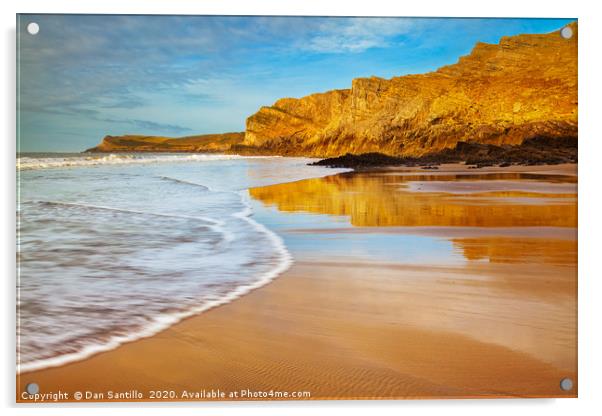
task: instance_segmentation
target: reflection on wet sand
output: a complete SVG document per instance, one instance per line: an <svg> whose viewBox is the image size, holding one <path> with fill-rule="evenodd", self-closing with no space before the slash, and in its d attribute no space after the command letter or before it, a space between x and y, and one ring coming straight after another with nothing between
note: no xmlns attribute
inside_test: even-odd
<svg viewBox="0 0 602 416"><path fill-rule="evenodd" d="M454 174L435 172L431 174L384 172L360 173L353 172L326 177L251 189L250 196L269 206L274 206L285 212L302 212L346 216L354 227L398 227L418 230L427 227L439 229L442 236L448 235L456 248L467 260L500 263L546 263L558 265L576 265L576 233L558 233L564 238L550 238L550 226L560 230L574 229L577 223L576 176L513 172L477 174ZM463 236L451 233L450 229L466 230ZM478 234L477 230L490 230L487 235ZM516 230L513 237L507 235L508 230ZM501 231L496 236L496 228Z"/></svg>
<svg viewBox="0 0 602 416"><path fill-rule="evenodd" d="M566 376L576 378L577 179L575 175L520 172L455 173L443 172L404 172L388 170L380 172L358 172L252 189L249 194L264 205L285 213L304 213L337 216L336 225L345 217L351 226L320 227L324 222L297 224L280 230L284 235L335 244L355 241L354 247L368 247L371 235L387 235L385 251L408 250L407 235L449 241L452 245L422 244L420 249L435 250L429 257L403 256L386 263L373 256L374 250L334 257L326 244L315 244L317 254L293 253L308 276L319 276L319 283L341 280L325 297L335 299L343 292L353 305L337 306L332 300L322 313L333 318L342 309L337 325L352 317L354 323L371 321L368 341L356 334L350 338L358 348L377 349L388 365L396 362L404 372L416 365L416 375L426 370L427 356L411 362L407 338L389 349L383 347L401 327L424 331L430 335L415 342L417 348L428 352L428 357L443 357L439 363L444 368L458 365L471 380L483 379L483 388L529 395L556 395L559 379ZM509 376L520 368L531 368L523 374L524 384L513 382L503 386L490 378L510 368ZM458 335L482 344L483 350L465 349L454 341ZM451 251L463 259L461 263L437 262L428 259L450 259L450 253L441 250ZM506 359L498 351L500 346L516 355ZM444 381L443 371L434 370L438 381ZM458 386L466 381L451 380L446 385ZM535 360L542 367L532 366L528 360ZM390 325L384 330L381 322ZM456 348L456 355L448 356Z"/></svg>
<svg viewBox="0 0 602 416"><path fill-rule="evenodd" d="M573 177L558 176L550 180L549 175L539 175L546 186L546 192L528 191L528 187L521 180L536 181L537 175L516 174L470 175L393 175L389 173L350 173L326 177L251 189L250 193L252 197L285 212L304 212L348 216L353 226L421 226L512 227L538 226L577 227L576 184ZM418 189L414 191L410 184L436 180L439 192L428 192ZM457 192L457 180L469 180L474 182L469 193ZM445 180L455 192L441 192ZM499 180L503 180L508 189L501 191L496 187ZM526 197L539 199L539 203L525 202ZM541 189L541 184L537 183L537 188Z"/></svg>
<svg viewBox="0 0 602 416"><path fill-rule="evenodd" d="M575 265L577 260L577 243L571 240L528 238L487 237L485 238L455 238L451 240L456 248L461 251L466 259L474 261L488 261L494 263L543 263L557 265Z"/></svg>

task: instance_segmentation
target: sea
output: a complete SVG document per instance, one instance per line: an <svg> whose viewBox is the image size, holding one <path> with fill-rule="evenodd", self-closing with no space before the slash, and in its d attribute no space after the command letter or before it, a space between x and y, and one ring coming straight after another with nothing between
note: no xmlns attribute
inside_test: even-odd
<svg viewBox="0 0 602 416"><path fill-rule="evenodd" d="M343 170L307 165L313 159L209 154L132 154L22 153L17 155L17 372L26 372L79 360L134 340L152 335L190 316L229 302L270 282L291 265L292 257L280 236L255 219L248 188L336 174Z"/></svg>

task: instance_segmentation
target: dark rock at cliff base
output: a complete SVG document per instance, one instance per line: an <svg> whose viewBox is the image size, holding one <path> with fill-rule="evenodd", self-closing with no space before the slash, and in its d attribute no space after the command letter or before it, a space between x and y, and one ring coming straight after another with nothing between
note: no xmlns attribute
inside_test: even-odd
<svg viewBox="0 0 602 416"><path fill-rule="evenodd" d="M458 142L453 149L446 149L420 157L401 157L391 156L379 153L367 153L358 155L350 154L334 158L323 159L310 165L325 166L336 168L351 168L358 169L389 166L422 166L422 169L435 169L437 164L448 163L459 163L463 162L468 165L473 165L477 168L489 166L534 165L569 163L577 163L578 157L577 137L549 137L541 136L527 139L522 144L513 146L509 145L500 146L470 142Z"/></svg>
<svg viewBox="0 0 602 416"><path fill-rule="evenodd" d="M310 164L308 165L321 166L326 166L334 168L357 168L377 166L389 166L414 164L414 161L407 158L396 157L374 152L372 153L366 153L358 155L347 153L346 155L338 157L325 159Z"/></svg>

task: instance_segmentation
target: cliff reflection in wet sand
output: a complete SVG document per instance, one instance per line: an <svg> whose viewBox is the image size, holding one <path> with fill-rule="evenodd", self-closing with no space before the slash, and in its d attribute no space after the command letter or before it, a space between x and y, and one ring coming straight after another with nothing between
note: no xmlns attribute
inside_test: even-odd
<svg viewBox="0 0 602 416"><path fill-rule="evenodd" d="M275 208L281 213L271 225L283 236L296 261L292 273L313 281L315 285L304 299L303 308L315 316L327 316L334 322L329 337L334 340L348 319L372 327L371 332L342 339L365 352L377 350L379 359L388 353L386 363L404 374L419 366L415 373L449 387L473 389L469 396L498 395L541 397L558 396L558 384L561 377L577 377L576 323L577 279L577 186L576 165L552 167L513 167L500 172L498 167L476 172L463 167L444 166L438 171L402 171L358 172L252 189L250 195L265 206ZM382 345L408 327L441 338L437 340L403 335L389 350ZM466 337L481 346L459 346L455 336ZM411 358L409 345L413 342L416 350L427 352L425 356ZM452 368L466 377L446 379L444 373ZM338 310L332 299L351 299ZM438 361L431 374L424 374L432 359ZM318 306L313 306L318 292L325 300ZM505 358L496 348L516 354ZM575 397L576 387L572 391L561 393ZM386 320L388 326L383 327L379 317ZM521 382L515 381L519 370Z"/></svg>
<svg viewBox="0 0 602 416"><path fill-rule="evenodd" d="M541 226L576 227L576 184L573 177L558 177L548 183L548 193L536 192L531 189L537 189L539 175L528 175L526 180L516 174L500 175L393 175L389 173L349 173L326 177L251 189L250 193L252 197L285 212L304 212L348 216L353 226L444 226L489 227ZM443 192L423 191L420 186L413 190L411 184L429 181L448 182L453 187L460 181L469 181L480 185L482 192ZM499 179L515 186L505 191L491 191L487 186L496 183ZM549 175L540 175L545 182Z"/></svg>
<svg viewBox="0 0 602 416"><path fill-rule="evenodd" d="M299 212L345 216L353 227L378 227L373 232L378 232L381 227L406 227L408 232L415 232L419 229L428 228L441 230L438 235L447 236L457 251L470 261L484 260L499 263L523 262L568 265L576 263L577 189L577 176L513 172L473 173L445 173L397 172L385 171L368 173L354 172L326 177L251 189L250 195L264 204L285 212ZM449 230L471 229L465 235L449 232ZM478 230L482 234L474 234Z"/></svg>

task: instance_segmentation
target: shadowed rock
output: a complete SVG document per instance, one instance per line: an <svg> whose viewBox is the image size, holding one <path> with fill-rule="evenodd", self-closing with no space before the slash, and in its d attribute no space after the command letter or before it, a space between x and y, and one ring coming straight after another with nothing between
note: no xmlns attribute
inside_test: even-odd
<svg viewBox="0 0 602 416"><path fill-rule="evenodd" d="M525 140L522 144L513 146L509 145L500 146L470 142L458 142L454 149L446 149L419 157L397 157L385 155L381 153L368 153L359 155L349 154L340 157L324 159L311 164L340 168L353 168L357 169L384 166L397 166L401 165L410 166L422 165L424 169L432 169L437 165L443 163L457 163L462 162L479 167L498 165L502 167L513 165L535 165L569 163L578 163L577 139L572 137L551 138L547 137L536 137Z"/></svg>

